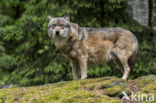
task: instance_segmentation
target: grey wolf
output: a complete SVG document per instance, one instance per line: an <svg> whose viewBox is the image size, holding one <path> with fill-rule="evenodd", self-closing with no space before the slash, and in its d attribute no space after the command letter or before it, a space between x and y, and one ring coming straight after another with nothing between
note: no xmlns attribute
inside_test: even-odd
<svg viewBox="0 0 156 103"><path fill-rule="evenodd" d="M49 37L53 39L55 45L63 54L66 57L70 60L72 64L72 68L73 80L77 80L78 78L78 70L80 66L81 75L81 79L83 79L87 78L87 64L98 64L110 61L114 61L121 69L123 73L122 79L126 80L127 79L134 64L139 48L137 39L133 33L128 30L118 27L110 27L100 28L80 27L78 24L71 22L69 16L61 17L56 17L54 18L49 16L48 33Z"/></svg>

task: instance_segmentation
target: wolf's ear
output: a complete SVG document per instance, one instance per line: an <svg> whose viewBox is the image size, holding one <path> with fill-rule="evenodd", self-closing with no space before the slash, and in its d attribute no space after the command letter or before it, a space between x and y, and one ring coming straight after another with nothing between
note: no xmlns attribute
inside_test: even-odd
<svg viewBox="0 0 156 103"><path fill-rule="evenodd" d="M53 18L51 16L48 16L49 20L49 21Z"/></svg>
<svg viewBox="0 0 156 103"><path fill-rule="evenodd" d="M67 19L65 20L70 21L70 15L68 13L65 17L64 15L64 19Z"/></svg>

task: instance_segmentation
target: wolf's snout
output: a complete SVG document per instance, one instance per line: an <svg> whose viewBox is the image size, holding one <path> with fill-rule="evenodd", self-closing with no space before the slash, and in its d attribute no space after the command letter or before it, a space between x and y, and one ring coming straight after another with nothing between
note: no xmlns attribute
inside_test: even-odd
<svg viewBox="0 0 156 103"><path fill-rule="evenodd" d="M58 30L55 31L56 35L59 35L60 31Z"/></svg>

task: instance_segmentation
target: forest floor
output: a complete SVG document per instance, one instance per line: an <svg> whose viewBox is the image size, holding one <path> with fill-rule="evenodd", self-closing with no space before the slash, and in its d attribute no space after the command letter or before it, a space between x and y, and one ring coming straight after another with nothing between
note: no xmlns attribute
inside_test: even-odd
<svg viewBox="0 0 156 103"><path fill-rule="evenodd" d="M0 89L0 103L156 103L156 76L154 75L150 75L148 76L140 77L136 79L132 80L125 81L119 78L113 77L105 77L99 78L89 79L74 81L69 81L50 84L39 86L26 87L22 87L10 88Z"/></svg>

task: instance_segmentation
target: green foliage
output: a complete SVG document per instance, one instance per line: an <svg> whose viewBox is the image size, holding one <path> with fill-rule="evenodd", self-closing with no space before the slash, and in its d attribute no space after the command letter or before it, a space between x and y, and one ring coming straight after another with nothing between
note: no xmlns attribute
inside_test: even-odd
<svg viewBox="0 0 156 103"><path fill-rule="evenodd" d="M2 48L3 52L6 48L7 50L6 54L11 58L11 63L7 64L9 62L1 63L0 68L3 63L5 67L6 68L2 68L2 72L6 72L10 74L10 77L7 82L8 84L12 83L25 86L30 85L36 85L59 81L70 80L72 79L71 69L69 61L62 56L55 47L53 41L49 39L47 32L48 15L55 17L59 16L63 16L67 14L71 14L71 21L78 23L81 26L91 26L96 27L113 26L111 27L118 26L134 31L139 39L140 49L149 49L150 51L155 48L156 41L155 36L155 32L151 32L150 30L145 30L135 21L131 19L128 15L129 8L125 0L94 0L90 1L86 0L75 0L71 1L53 0L13 0L3 0L0 2L0 6L2 6L2 11L0 11L0 18L2 19L0 22L0 40L4 43ZM140 51L138 61L137 59L136 68L132 72L131 78L139 77L137 76L144 75L152 73L156 73L154 72L156 65L154 61L156 55L147 51ZM109 75L122 76L120 71L114 64L110 63L107 66L107 64L95 66L90 66L88 72L89 77L97 77ZM7 67L9 71L6 70ZM6 76L5 74L2 76Z"/></svg>
<svg viewBox="0 0 156 103"><path fill-rule="evenodd" d="M0 85L2 85L6 83L4 82L8 79L10 72L9 74L9 69L11 65L9 64L11 64L11 60L10 56L5 53L5 47L4 49L3 44L4 43L0 42L0 76L1 80L0 81Z"/></svg>
<svg viewBox="0 0 156 103"><path fill-rule="evenodd" d="M155 46L156 42L156 31L155 31L148 29L144 29L143 31L139 33L138 31L137 36L137 37L139 40L140 49L136 63L135 67L132 71L132 75L131 76L132 78L145 75L150 74L156 74L156 44Z"/></svg>

